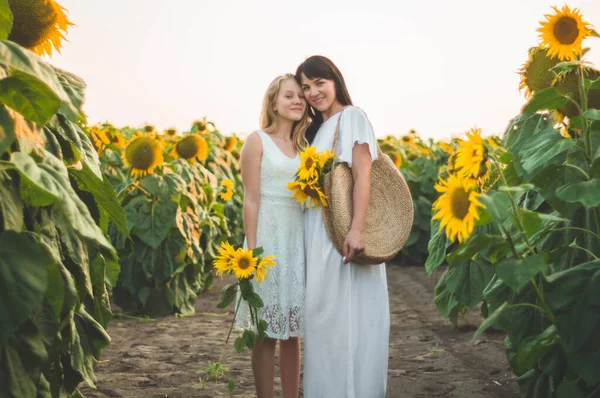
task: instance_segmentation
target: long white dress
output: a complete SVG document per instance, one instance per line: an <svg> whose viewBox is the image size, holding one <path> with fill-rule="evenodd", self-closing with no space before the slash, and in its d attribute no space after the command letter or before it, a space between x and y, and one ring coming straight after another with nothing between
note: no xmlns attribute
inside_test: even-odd
<svg viewBox="0 0 600 398"><path fill-rule="evenodd" d="M308 398L335 398L339 397L372 398L385 397L386 391L390 318L385 264L373 265L343 264L342 257L333 246L326 232L321 211L313 208L305 211L305 234L307 267L306 278L304 355L304 396ZM340 161L352 166L352 150L355 143L368 143L372 159L377 159L376 140L371 125L363 111L355 107L348 107L341 113L340 132L336 152ZM312 144L320 151L332 148L336 124L340 113L334 115L322 124Z"/></svg>
<svg viewBox="0 0 600 398"><path fill-rule="evenodd" d="M291 337L302 337L304 330L303 310L304 306L305 277L304 226L303 210L291 196L292 192L286 189L287 183L294 180L300 160L298 155L293 159L284 154L267 133L259 129L258 133L263 143L263 152L260 169L260 190L261 194L257 230L257 247L263 246L265 255L272 254L276 257L276 265L271 268L267 278L262 283L252 280L254 289L261 297L265 305L259 312L259 317L268 323L267 336L277 339L287 339ZM243 300L235 321L238 329L251 328L249 308ZM247 247L246 240L243 247Z"/></svg>

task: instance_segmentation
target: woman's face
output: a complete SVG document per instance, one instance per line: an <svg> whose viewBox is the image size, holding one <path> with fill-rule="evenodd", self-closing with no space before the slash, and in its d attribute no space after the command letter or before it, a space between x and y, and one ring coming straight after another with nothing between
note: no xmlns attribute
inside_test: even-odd
<svg viewBox="0 0 600 398"><path fill-rule="evenodd" d="M335 81L317 77L313 79L309 79L302 73L301 78L302 90L306 99L311 106L321 112L328 110L336 101Z"/></svg>
<svg viewBox="0 0 600 398"><path fill-rule="evenodd" d="M300 121L306 112L306 101L298 83L294 79L290 78L282 82L276 101L275 110L279 117L293 121Z"/></svg>

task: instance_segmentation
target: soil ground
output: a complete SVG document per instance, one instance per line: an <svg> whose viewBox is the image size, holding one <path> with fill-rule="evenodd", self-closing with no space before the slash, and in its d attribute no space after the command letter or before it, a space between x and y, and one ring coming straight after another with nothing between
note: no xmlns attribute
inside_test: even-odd
<svg viewBox="0 0 600 398"><path fill-rule="evenodd" d="M108 330L113 343L102 352L102 357L96 368L97 390L84 386L80 391L88 398L113 397L176 398L229 396L226 377L215 382L204 369L210 361L216 361L225 348L226 352L224 363L230 368L226 376L234 378L236 383L234 396L255 397L249 350L236 355L231 338L228 346L224 344L233 313L218 309L216 305L221 288L232 280L222 280L216 279L213 289L199 296L195 315L179 318L172 316L146 321L117 317L111 321ZM450 397L473 398L484 397L507 398L519 398L518 387L505 358L504 336L500 333L486 333L477 341L471 342L472 335L482 320L477 309L460 319L456 329L443 321L433 302L433 289L443 270L438 270L429 278L422 267L389 265L387 269L391 316L391 325L387 397L400 398L425 397ZM281 396L278 372L276 368L276 396Z"/></svg>

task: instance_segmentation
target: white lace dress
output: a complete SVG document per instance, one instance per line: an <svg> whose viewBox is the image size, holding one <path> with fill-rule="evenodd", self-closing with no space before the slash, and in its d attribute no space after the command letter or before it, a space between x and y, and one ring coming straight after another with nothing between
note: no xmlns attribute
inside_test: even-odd
<svg viewBox="0 0 600 398"><path fill-rule="evenodd" d="M261 283L252 280L255 291L259 294L265 305L259 312L259 317L268 323L267 335L272 338L281 339L303 336L304 330L305 255L304 250L304 216L302 208L291 196L292 192L286 189L287 182L293 181L300 162L299 155L292 159L283 153L266 132L259 130L258 133L262 141L263 149L260 172L260 187L261 195L257 231L257 247L262 246L265 251L264 255L274 254L277 264L271 268L267 278ZM236 318L236 327L241 328L251 328L249 308L243 300ZM246 240L243 247L247 247Z"/></svg>
<svg viewBox="0 0 600 398"><path fill-rule="evenodd" d="M305 211L305 232L307 271L305 310L304 361L304 398L383 398L386 394L390 317L385 264L372 265L344 264L341 256L330 241L323 222L322 211L312 208ZM368 143L373 161L377 157L375 136L366 115L357 107L348 107L341 113L340 132L336 153L341 161L352 167L352 149L356 143ZM320 151L332 148L336 123L340 113L334 115L322 124L312 144Z"/></svg>

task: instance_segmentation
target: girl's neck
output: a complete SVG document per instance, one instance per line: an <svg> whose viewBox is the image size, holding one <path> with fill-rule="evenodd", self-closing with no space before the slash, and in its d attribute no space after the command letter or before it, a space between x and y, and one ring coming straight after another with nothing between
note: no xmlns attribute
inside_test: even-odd
<svg viewBox="0 0 600 398"><path fill-rule="evenodd" d="M291 136L291 134L294 122L290 120L284 119L279 119L277 123L277 129L272 131L271 134L273 136L279 138L289 139Z"/></svg>
<svg viewBox="0 0 600 398"><path fill-rule="evenodd" d="M321 112L323 117L323 121L326 121L334 115L341 111L341 110L345 107L341 104L336 100L331 106L330 108L322 112Z"/></svg>

